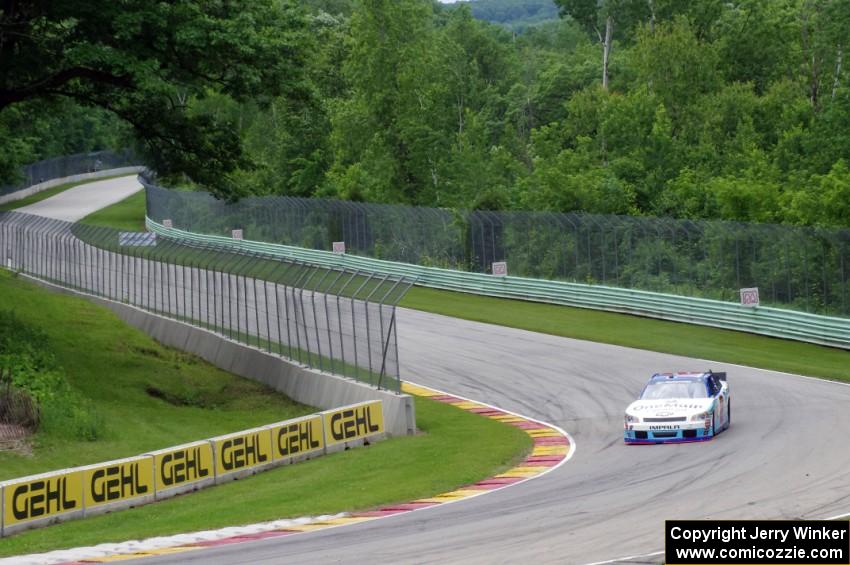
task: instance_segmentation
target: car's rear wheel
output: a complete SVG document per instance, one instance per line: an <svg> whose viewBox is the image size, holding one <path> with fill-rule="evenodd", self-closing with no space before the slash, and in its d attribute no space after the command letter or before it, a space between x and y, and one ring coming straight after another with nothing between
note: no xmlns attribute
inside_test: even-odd
<svg viewBox="0 0 850 565"><path fill-rule="evenodd" d="M716 435L717 434L716 423L716 415L713 411L712 413L711 426L711 435L712 437Z"/></svg>
<svg viewBox="0 0 850 565"><path fill-rule="evenodd" d="M727 413L726 428L728 429L731 425L731 400L727 400Z"/></svg>

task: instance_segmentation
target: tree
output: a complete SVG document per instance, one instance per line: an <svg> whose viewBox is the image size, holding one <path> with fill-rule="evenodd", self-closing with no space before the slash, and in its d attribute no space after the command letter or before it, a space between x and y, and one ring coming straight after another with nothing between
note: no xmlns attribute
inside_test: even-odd
<svg viewBox="0 0 850 565"><path fill-rule="evenodd" d="M554 0L562 17L569 16L585 29L587 33L597 38L603 49L602 58L602 86L606 91L609 86L609 66L616 30L620 30L619 35L623 38L628 37L639 22L648 22L653 28L656 16L655 4L653 0Z"/></svg>
<svg viewBox="0 0 850 565"><path fill-rule="evenodd" d="M638 31L636 44L632 59L638 74L638 82L648 86L661 98L668 110L677 118L683 107L694 104L700 95L713 91L720 85L720 76L717 70L718 60L714 45L699 41L687 18L679 16L672 21L663 23L652 30L647 26L642 26Z"/></svg>
<svg viewBox="0 0 850 565"><path fill-rule="evenodd" d="M815 111L820 111L822 94L828 91L834 99L841 82L843 53L848 41L847 29L850 24L850 0L803 0L800 10L801 40L803 63L808 75L808 86L810 102Z"/></svg>
<svg viewBox="0 0 850 565"><path fill-rule="evenodd" d="M798 65L797 54L800 49L800 32L797 20L796 0L740 0L722 12L715 22L714 30L720 56L721 67L728 81L751 82L759 94L763 93L772 82L791 74Z"/></svg>
<svg viewBox="0 0 850 565"><path fill-rule="evenodd" d="M577 22L589 33L594 34L603 48L602 65L602 87L607 91L609 78L609 64L614 28L614 15L612 10L611 2L605 2L599 3L595 0L555 0L562 17L568 16ZM602 30L600 20L604 21L604 36Z"/></svg>
<svg viewBox="0 0 850 565"><path fill-rule="evenodd" d="M789 198L790 202L788 214L791 220L799 223L832 226L846 226L848 215L850 215L850 170L844 160L838 160L827 175L813 175L805 187L794 192Z"/></svg>
<svg viewBox="0 0 850 565"><path fill-rule="evenodd" d="M433 92L441 87L433 65L439 54L432 37L432 7L421 0L358 0L350 21L350 51L342 72L350 84L351 94L334 108L332 119L334 129L331 139L335 155L329 178L329 192L358 199L391 202L415 202L422 186L433 176L434 145L447 142L435 133L436 128L426 117L450 115L447 110L440 115L441 108L434 108L437 97Z"/></svg>
<svg viewBox="0 0 850 565"><path fill-rule="evenodd" d="M251 166L233 125L191 110L191 100L214 91L238 100L258 99L261 103L272 96L283 95L296 98L304 96L302 77L303 56L301 42L306 20L292 0L199 0L168 2L94 0L86 2L41 2L37 0L4 1L0 13L0 113L25 102L68 98L83 105L107 109L132 125L147 154L150 164L162 173L184 173L222 197L233 193L227 176L239 168Z"/></svg>

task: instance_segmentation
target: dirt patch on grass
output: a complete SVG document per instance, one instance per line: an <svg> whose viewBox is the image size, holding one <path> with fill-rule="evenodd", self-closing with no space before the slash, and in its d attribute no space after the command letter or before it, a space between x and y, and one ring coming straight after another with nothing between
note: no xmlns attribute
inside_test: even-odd
<svg viewBox="0 0 850 565"><path fill-rule="evenodd" d="M20 425L4 423L0 423L0 451L9 452L14 452L23 455L32 455L32 449L29 442L30 432L26 427Z"/></svg>

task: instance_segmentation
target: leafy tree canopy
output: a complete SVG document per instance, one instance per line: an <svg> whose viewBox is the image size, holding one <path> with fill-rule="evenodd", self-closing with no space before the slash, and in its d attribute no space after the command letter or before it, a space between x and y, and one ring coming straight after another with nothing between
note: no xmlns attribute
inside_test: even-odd
<svg viewBox="0 0 850 565"><path fill-rule="evenodd" d="M305 17L291 0L178 0L169 2L94 0L83 2L43 2L35 0L2 1L0 12L0 117L20 104L69 99L85 106L106 109L131 124L152 166L164 174L183 173L221 195L233 192L228 177L237 169L251 167L234 124L218 116L193 112L190 101L215 92L237 101L256 100L263 104L279 94L298 99L309 95L303 81Z"/></svg>
<svg viewBox="0 0 850 565"><path fill-rule="evenodd" d="M202 0L143 3L139 0L44 3L30 1L1 4L0 177L9 175L15 164L66 152L121 145L134 130L162 173L181 173L220 196L282 194L462 208L574 211L849 226L850 98L847 49L850 44L850 0L478 0L447 5L436 0L298 0L216 1ZM483 20L535 17L543 5L559 8L561 17L529 26L520 34Z"/></svg>

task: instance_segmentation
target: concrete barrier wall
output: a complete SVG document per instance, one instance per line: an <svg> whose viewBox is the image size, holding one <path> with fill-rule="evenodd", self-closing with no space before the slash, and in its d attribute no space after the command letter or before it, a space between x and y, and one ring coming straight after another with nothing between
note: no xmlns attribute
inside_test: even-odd
<svg viewBox="0 0 850 565"><path fill-rule="evenodd" d="M155 500L155 492L153 458L149 454L77 468L83 473L84 516L88 517L117 510L146 504Z"/></svg>
<svg viewBox="0 0 850 565"><path fill-rule="evenodd" d="M28 529L138 506L202 488L234 480L274 467L370 443L384 438L386 434L381 400L341 407L320 413L152 452L133 457L9 480L0 483L0 537Z"/></svg>
<svg viewBox="0 0 850 565"><path fill-rule="evenodd" d="M5 536L30 528L48 525L75 518L82 517L84 512L83 473L81 469L66 469L63 470L10 480L0 484L3 510L0 534Z"/></svg>
<svg viewBox="0 0 850 565"><path fill-rule="evenodd" d="M211 441L205 440L168 448L147 453L146 455L153 457L156 501L209 486L215 483L214 459Z"/></svg>
<svg viewBox="0 0 850 565"><path fill-rule="evenodd" d="M382 400L386 432L392 435L407 435L415 433L415 408L412 396L378 389L355 380L318 371L250 346L236 342L216 333L165 317L125 304L64 288L27 275L22 275L45 287L68 294L82 296L115 312L123 321L143 331L161 343L196 355L229 372L261 382L299 402L323 409L328 409L373 400Z"/></svg>
<svg viewBox="0 0 850 565"><path fill-rule="evenodd" d="M40 192L63 184L89 180L96 180L101 178L142 172L145 167L137 166L103 170L95 172L79 174L50 180L1 196L0 197L0 204L19 200Z"/></svg>

